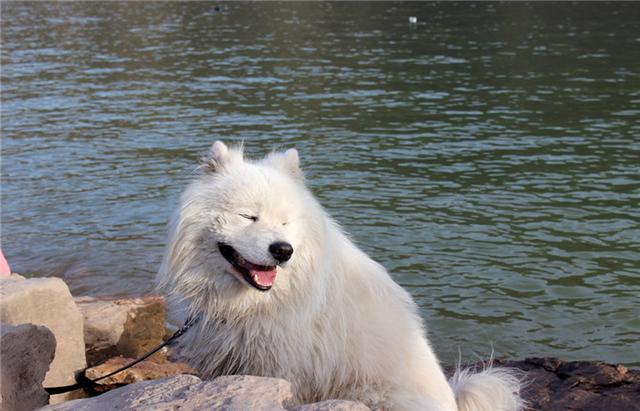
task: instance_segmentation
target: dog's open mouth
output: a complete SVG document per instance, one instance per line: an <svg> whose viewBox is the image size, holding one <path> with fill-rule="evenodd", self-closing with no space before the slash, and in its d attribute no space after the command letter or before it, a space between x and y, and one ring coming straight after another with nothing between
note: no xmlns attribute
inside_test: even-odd
<svg viewBox="0 0 640 411"><path fill-rule="evenodd" d="M270 289L275 281L276 273L276 266L265 266L252 263L243 258L233 247L223 243L218 243L219 250L224 258L232 265L235 270L241 274L245 281L255 288L261 291L266 291Z"/></svg>

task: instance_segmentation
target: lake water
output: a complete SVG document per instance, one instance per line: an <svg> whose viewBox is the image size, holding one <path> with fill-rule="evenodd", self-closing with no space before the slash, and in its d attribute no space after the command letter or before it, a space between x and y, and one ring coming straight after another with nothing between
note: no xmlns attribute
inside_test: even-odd
<svg viewBox="0 0 640 411"><path fill-rule="evenodd" d="M515 357L553 355L568 359L598 359L640 366L640 3L531 4L339 3L2 3L2 247L15 271L31 276L56 275L65 279L75 295L129 295L149 293L161 258L166 223L199 158L216 138L233 143L243 140L249 156L260 156L275 147L298 147L310 186L325 206L363 248L413 294L427 320L434 345L445 362L488 356L493 347L497 356Z"/></svg>

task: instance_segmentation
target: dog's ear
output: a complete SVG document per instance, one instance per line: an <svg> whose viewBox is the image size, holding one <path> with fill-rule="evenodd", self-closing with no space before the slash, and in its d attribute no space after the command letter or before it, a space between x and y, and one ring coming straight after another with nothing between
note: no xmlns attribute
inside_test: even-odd
<svg viewBox="0 0 640 411"><path fill-rule="evenodd" d="M218 140L212 145L207 156L202 158L201 163L202 169L206 172L221 172L227 170L235 164L241 163L243 160L242 148L233 149L229 149L223 142Z"/></svg>
<svg viewBox="0 0 640 411"><path fill-rule="evenodd" d="M299 155L297 150L292 148L287 150L284 152L276 152L272 153L265 158L266 164L292 177L297 180L302 181L305 179L299 165Z"/></svg>

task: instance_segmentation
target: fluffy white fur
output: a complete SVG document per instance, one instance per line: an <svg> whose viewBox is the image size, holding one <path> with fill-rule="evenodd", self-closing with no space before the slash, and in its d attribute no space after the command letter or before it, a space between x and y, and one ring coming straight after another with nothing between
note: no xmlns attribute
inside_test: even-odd
<svg viewBox="0 0 640 411"><path fill-rule="evenodd" d="M489 368L477 373L462 369L448 382L430 345L416 305L408 293L393 281L386 270L354 245L325 211L305 186L296 151L292 149L282 153L273 153L258 161L244 160L241 149L229 148L221 142L215 142L203 162L199 174L186 190L171 222L167 248L158 277L160 287L184 303L191 314L202 314L203 320L185 336L187 349L193 365L207 378L228 374L248 374L283 378L292 382L298 402L312 402L327 399L351 399L388 410L514 411L522 409L519 380L506 369ZM258 291L237 275L217 248L219 241L229 244L246 259L256 264L276 265L277 261L269 254L268 247L273 241L287 241L295 249L290 260L278 266L275 282L269 291ZM258 216L257 222L241 215Z"/></svg>

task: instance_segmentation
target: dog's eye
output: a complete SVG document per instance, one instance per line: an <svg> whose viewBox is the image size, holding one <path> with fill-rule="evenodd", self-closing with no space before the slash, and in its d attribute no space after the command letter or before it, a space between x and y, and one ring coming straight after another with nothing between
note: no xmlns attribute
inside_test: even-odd
<svg viewBox="0 0 640 411"><path fill-rule="evenodd" d="M240 214L240 216L244 218L252 221L255 222L259 219L257 218L259 217L246 214Z"/></svg>

